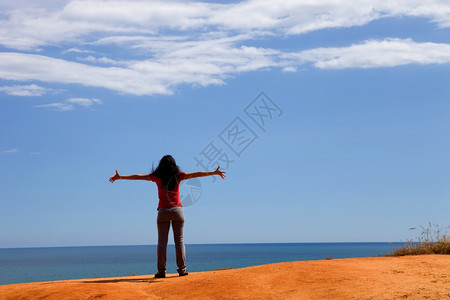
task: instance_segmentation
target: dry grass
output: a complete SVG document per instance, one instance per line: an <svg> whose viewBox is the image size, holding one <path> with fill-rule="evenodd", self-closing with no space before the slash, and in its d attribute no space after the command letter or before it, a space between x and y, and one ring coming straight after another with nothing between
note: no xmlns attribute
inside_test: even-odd
<svg viewBox="0 0 450 300"><path fill-rule="evenodd" d="M447 232L450 227L449 225L441 229L438 225L434 225L430 222L427 227L421 226L420 227L422 231L419 237L415 240L416 239L407 240L406 244L397 248L395 248L393 252L387 254L384 256L398 256L413 255L436 254L450 254L450 237Z"/></svg>

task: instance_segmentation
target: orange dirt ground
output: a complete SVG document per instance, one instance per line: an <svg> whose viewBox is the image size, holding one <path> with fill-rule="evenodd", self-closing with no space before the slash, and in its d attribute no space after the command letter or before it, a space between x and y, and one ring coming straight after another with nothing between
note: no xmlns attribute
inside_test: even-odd
<svg viewBox="0 0 450 300"><path fill-rule="evenodd" d="M153 275L120 277L116 278L99 278L16 284L0 286L0 299L153 299L440 299L450 299L450 255L426 255L424 256L388 257L378 257L289 262L234 269L192 273L184 277L173 274L164 279L152 279Z"/></svg>

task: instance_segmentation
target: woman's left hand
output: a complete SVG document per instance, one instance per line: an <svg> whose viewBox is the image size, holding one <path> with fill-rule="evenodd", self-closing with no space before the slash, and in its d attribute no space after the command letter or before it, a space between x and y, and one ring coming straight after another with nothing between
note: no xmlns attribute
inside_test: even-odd
<svg viewBox="0 0 450 300"><path fill-rule="evenodd" d="M116 171L115 175L109 178L109 180L112 184L115 180L120 179L120 176L117 170Z"/></svg>

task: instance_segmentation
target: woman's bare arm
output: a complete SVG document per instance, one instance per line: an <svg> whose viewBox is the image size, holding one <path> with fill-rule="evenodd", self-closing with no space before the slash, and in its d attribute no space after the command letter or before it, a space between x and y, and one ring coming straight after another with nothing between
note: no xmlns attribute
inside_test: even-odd
<svg viewBox="0 0 450 300"><path fill-rule="evenodd" d="M218 166L216 170L211 172L198 172L186 173L184 178L186 179L190 179L200 177L204 177L208 176L217 175L221 176L222 179L225 179L226 175L225 176L226 172L220 170L220 166Z"/></svg>
<svg viewBox="0 0 450 300"><path fill-rule="evenodd" d="M141 174L127 175L123 176L119 174L117 170L116 169L116 174L108 179L112 183L116 180L150 180L150 175L148 174Z"/></svg>

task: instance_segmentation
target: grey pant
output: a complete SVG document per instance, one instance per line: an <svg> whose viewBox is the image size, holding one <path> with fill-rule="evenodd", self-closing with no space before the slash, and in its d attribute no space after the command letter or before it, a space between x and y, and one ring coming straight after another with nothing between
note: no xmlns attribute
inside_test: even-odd
<svg viewBox="0 0 450 300"><path fill-rule="evenodd" d="M157 258L158 264L158 273L164 273L166 269L166 258L168 238L170 227L170 222L172 225L174 239L176 254L176 261L178 268L177 272L182 272L186 270L185 259L185 249L183 236L184 224L184 213L182 207L171 207L167 208L159 208L158 211L157 221L158 235Z"/></svg>

